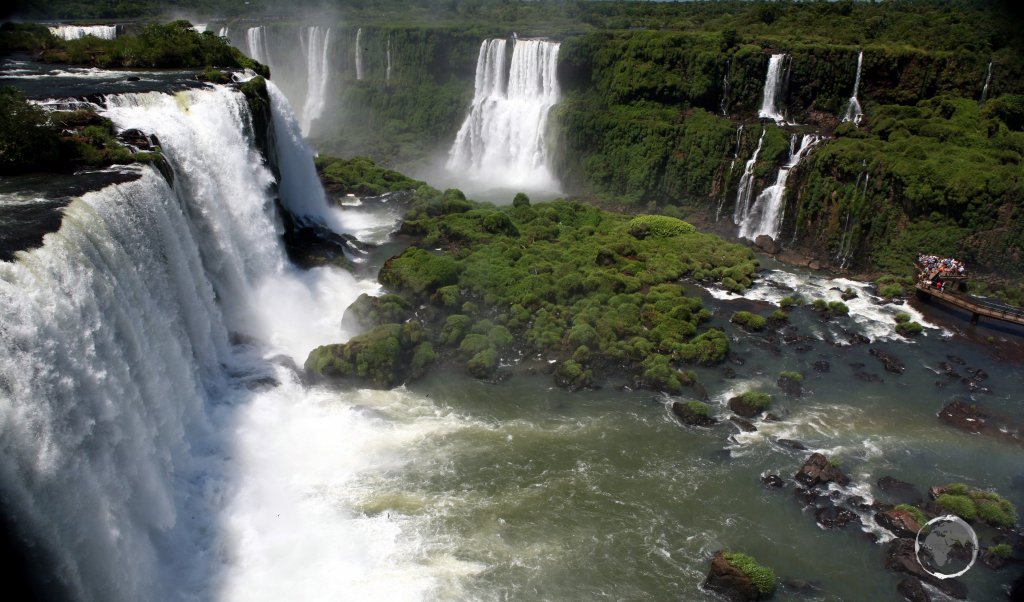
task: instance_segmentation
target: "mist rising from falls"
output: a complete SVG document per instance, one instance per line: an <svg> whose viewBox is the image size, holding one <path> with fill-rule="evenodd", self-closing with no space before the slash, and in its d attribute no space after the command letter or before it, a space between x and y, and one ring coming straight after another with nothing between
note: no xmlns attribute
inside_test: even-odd
<svg viewBox="0 0 1024 602"><path fill-rule="evenodd" d="M746 212L739 224L738 236L752 240L761 235L767 235L776 240L781 230L786 184L789 175L807 153L820 141L820 136L813 134L806 134L801 137L797 147L797 137L795 133L791 139L789 161L779 169L775 183L764 190Z"/></svg>
<svg viewBox="0 0 1024 602"><path fill-rule="evenodd" d="M108 97L104 114L120 128L137 128L156 135L174 172L173 189L154 168L142 168L141 179L88 194L68 206L61 229L13 263L0 263L0 341L6 353L0 355L0 480L7 508L73 598L84 600L190 600L325 599L346 594L366 599L390 590L410 599L430 584L430 577L394 579L398 526L358 516L326 491L340 491L358 472L383 460L377 427L332 395L310 395L284 363L265 360L281 353L300 363L314 345L348 339L340 324L343 310L359 293L377 290L373 283L358 283L346 272L324 268L301 273L290 266L280 245L272 175L252 142L251 119L244 97L229 88L215 87L170 95L155 93ZM289 133L277 131L282 203L300 213L318 186L287 160ZM275 125L290 118L287 106L276 106ZM249 343L229 344L233 332ZM284 98L271 87L274 105Z"/></svg>
<svg viewBox="0 0 1024 602"><path fill-rule="evenodd" d="M330 28L325 28L318 26L310 26L300 30L300 40L303 51L306 56L307 89L305 100L301 114L301 128L304 135L309 135L312 122L320 117L326 103L326 94L329 71Z"/></svg>
<svg viewBox="0 0 1024 602"><path fill-rule="evenodd" d="M101 39L112 40L117 37L117 25L105 26L100 25L92 26L82 26L60 25L47 28L53 35L67 41L78 39L87 36L93 36Z"/></svg>
<svg viewBox="0 0 1024 602"><path fill-rule="evenodd" d="M759 117L773 120L780 124L785 119L777 105L781 99L784 80L783 75L785 54L773 54L770 58L767 70L763 92L762 105L759 111Z"/></svg>
<svg viewBox="0 0 1024 602"><path fill-rule="evenodd" d="M843 122L852 121L855 125L859 124L863 116L862 109L857 97L858 95L863 58L863 51L859 51L858 57L856 75L853 91L845 113L842 119Z"/></svg>
<svg viewBox="0 0 1024 602"><path fill-rule="evenodd" d="M559 43L540 40L514 39L510 66L506 69L507 42L503 39L489 39L482 43L479 51L472 104L451 148L446 166L449 172L488 188L556 191L561 187L551 171L547 140L548 113L558 101L560 94L556 73Z"/></svg>

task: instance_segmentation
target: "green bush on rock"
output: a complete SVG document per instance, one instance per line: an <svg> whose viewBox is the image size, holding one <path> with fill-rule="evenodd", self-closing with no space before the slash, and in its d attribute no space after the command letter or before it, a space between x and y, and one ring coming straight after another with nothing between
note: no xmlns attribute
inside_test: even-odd
<svg viewBox="0 0 1024 602"><path fill-rule="evenodd" d="M969 521L980 519L988 524L999 527L1011 526L1016 524L1018 517L1013 504L995 492L984 491L971 488L961 483L952 483L941 488L941 492L935 501L941 508Z"/></svg>
<svg viewBox="0 0 1024 602"><path fill-rule="evenodd" d="M749 578L762 596L768 596L774 591L776 578L774 571L770 568L760 564L753 558L746 554L735 552L724 552L723 555L728 562Z"/></svg>
<svg viewBox="0 0 1024 602"><path fill-rule="evenodd" d="M731 319L732 322L741 326L748 330L756 331L763 330L767 324L767 320L761 316L745 311L739 311L734 313Z"/></svg>

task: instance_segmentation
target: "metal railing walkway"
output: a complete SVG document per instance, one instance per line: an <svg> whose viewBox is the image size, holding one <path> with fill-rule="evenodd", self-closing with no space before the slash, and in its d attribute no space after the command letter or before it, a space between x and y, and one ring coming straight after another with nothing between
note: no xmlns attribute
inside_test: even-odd
<svg viewBox="0 0 1024 602"><path fill-rule="evenodd" d="M985 300L945 291L940 291L926 283L918 282L915 286L920 292L928 297L935 297L972 313L971 322L976 323L981 316L1017 324L1024 325L1024 310Z"/></svg>

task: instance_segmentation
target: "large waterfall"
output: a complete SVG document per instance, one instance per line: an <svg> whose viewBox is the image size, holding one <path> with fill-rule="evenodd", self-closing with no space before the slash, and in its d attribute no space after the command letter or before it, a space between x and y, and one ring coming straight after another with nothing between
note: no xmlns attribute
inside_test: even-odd
<svg viewBox="0 0 1024 602"><path fill-rule="evenodd" d="M852 94L849 100L848 106L842 120L844 122L852 121L855 125L859 123L863 116L862 109L857 97L858 95L863 58L863 50L858 53L856 76Z"/></svg>
<svg viewBox="0 0 1024 602"><path fill-rule="evenodd" d="M93 36L102 39L111 40L116 38L117 34L117 25L103 26L104 25L89 26L59 25L48 27L49 31L55 36L69 41L81 38L87 36Z"/></svg>
<svg viewBox="0 0 1024 602"><path fill-rule="evenodd" d="M369 466L376 470L398 452L379 423L340 401L336 392L304 389L291 369L315 345L348 338L341 328L341 312L360 292L376 290L331 267L302 272L290 267L280 244L272 175L254 145L247 105L239 92L218 87L171 94L154 93L108 97L105 113L119 128L138 128L157 135L174 173L173 189L155 169L142 167L140 179L89 193L68 205L60 231L47 236L43 246L0 266L0 346L0 480L5 508L45 569L73 599L94 601L179 600L381 599L421 597L432 582L427 572L396 580L395 576L413 569L395 556L402 527L382 517L367 517L351 510L348 482ZM298 135L278 131L277 161L282 177L279 192L284 205L303 216L329 213L311 170L286 156ZM274 123L295 122L286 106L277 105ZM284 98L272 88L272 102L278 105Z"/></svg>
<svg viewBox="0 0 1024 602"><path fill-rule="evenodd" d="M770 58L767 70L763 93L762 105L759 111L759 117L770 119L780 123L785 120L778 106L781 99L784 80L783 75L785 54L773 54Z"/></svg>
<svg viewBox="0 0 1024 602"><path fill-rule="evenodd" d="M270 54L265 35L265 28L261 26L247 28L246 32L247 54L254 60L266 65L270 65Z"/></svg>
<svg viewBox="0 0 1024 602"><path fill-rule="evenodd" d="M326 103L326 94L329 71L329 54L331 30L320 26L311 26L303 28L300 32L301 45L306 58L307 87L305 99L301 114L301 127L304 135L309 135L312 122L320 117Z"/></svg>
<svg viewBox="0 0 1024 602"><path fill-rule="evenodd" d="M796 142L798 137L795 133L791 138L790 149L790 157L786 164L780 167L775 183L764 190L749 208L739 225L738 236L752 240L761 235L767 235L773 238L777 238L781 229L782 221L782 213L787 179L789 175L811 148L819 142L820 137L814 134L806 134L800 137L799 147Z"/></svg>
<svg viewBox="0 0 1024 602"><path fill-rule="evenodd" d="M500 188L553 191L560 187L551 170L547 139L548 113L560 98L556 70L559 43L540 40L514 39L510 66L506 69L507 42L503 39L488 39L481 44L476 69L474 96L468 115L462 125L450 150L447 165L449 171L492 188Z"/></svg>

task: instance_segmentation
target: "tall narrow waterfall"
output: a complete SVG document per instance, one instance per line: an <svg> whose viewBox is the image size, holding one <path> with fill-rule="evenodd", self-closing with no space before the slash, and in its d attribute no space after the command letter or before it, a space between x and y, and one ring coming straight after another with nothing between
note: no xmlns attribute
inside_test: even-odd
<svg viewBox="0 0 1024 602"><path fill-rule="evenodd" d="M229 29L228 25L223 27L219 28L218 33L217 32L218 37L229 37Z"/></svg>
<svg viewBox="0 0 1024 602"><path fill-rule="evenodd" d="M766 75L763 93L762 105L759 111L759 117L771 119L777 122L783 122L784 118L777 105L781 99L784 81L783 72L785 54L773 54L770 58Z"/></svg>
<svg viewBox="0 0 1024 602"><path fill-rule="evenodd" d="M987 99L988 92L992 74L993 63L991 60L988 65L986 78L983 87L981 97L981 102L984 103Z"/></svg>
<svg viewBox="0 0 1024 602"><path fill-rule="evenodd" d="M556 74L559 43L540 40L514 39L510 68L506 71L506 39L488 39L481 44L477 63L474 96L469 112L458 133L449 153L448 170L494 188L515 188L553 191L560 186L550 169L547 136L548 112L558 102L560 94Z"/></svg>
<svg viewBox="0 0 1024 602"><path fill-rule="evenodd" d="M844 122L852 121L855 125L860 123L863 116L862 109L857 97L859 89L863 57L863 51L859 51L858 57L855 81L852 94L849 100L848 106L842 120Z"/></svg>
<svg viewBox="0 0 1024 602"><path fill-rule="evenodd" d="M84 195L67 206L60 231L12 263L0 262L0 399L0 478L5 510L44 562L37 563L76 600L165 600L382 599L397 591L401 599L422 599L432 583L430 575L395 583L395 571L411 572L395 551L403 527L395 522L361 515L340 494L361 471L382 461L380 425L352 409L337 392L324 396L303 387L286 364L301 360L314 345L347 339L340 326L343 309L363 290L345 271L323 268L301 273L289 266L279 240L272 175L252 142L251 119L243 95L222 86L171 94L108 96L105 114L120 128L138 128L157 135L174 173L173 189L153 167L140 168L141 178ZM286 184L285 173L303 179L279 157L282 202L295 211L318 186L316 180ZM266 360L281 353L292 360ZM274 104L283 98L271 88Z"/></svg>
<svg viewBox="0 0 1024 602"><path fill-rule="evenodd" d="M249 57L256 61L266 65L270 65L270 54L265 35L265 29L263 26L249 27L246 32L247 53Z"/></svg>
<svg viewBox="0 0 1024 602"><path fill-rule="evenodd" d="M738 236L752 240L760 235L767 235L777 239L782 226L783 208L786 182L790 173L813 146L819 142L820 136L813 134L802 135L798 148L796 142L798 136L794 134L791 139L789 160L784 166L780 167L775 183L764 190L757 198L740 224Z"/></svg>
<svg viewBox="0 0 1024 602"><path fill-rule="evenodd" d="M391 79L392 69L392 39L390 33L387 38L386 53L386 64L385 79L386 83L390 83Z"/></svg>
<svg viewBox="0 0 1024 602"><path fill-rule="evenodd" d="M363 31L360 27L357 31L355 42L355 62L356 76L357 80L362 80L364 76L363 65L363 59L362 36Z"/></svg>
<svg viewBox="0 0 1024 602"><path fill-rule="evenodd" d="M68 41L78 39L87 36L93 36L102 39L111 40L117 37L117 25L105 26L100 25L92 26L83 26L59 25L47 28L53 35Z"/></svg>
<svg viewBox="0 0 1024 602"><path fill-rule="evenodd" d="M312 123L321 116L326 102L326 94L329 71L329 52L331 31L329 27L309 26L300 30L300 40L306 59L307 85L305 100L301 113L301 128L304 135L309 135Z"/></svg>
<svg viewBox="0 0 1024 602"><path fill-rule="evenodd" d="M751 157L745 165L744 172L741 177L738 189L736 202L734 210L733 222L738 225L745 219L748 212L753 194L753 173L758 156L761 150L766 130L762 129L757 145Z"/></svg>
<svg viewBox="0 0 1024 602"><path fill-rule="evenodd" d="M722 98L720 104L720 109L723 116L727 116L729 92L729 85L728 72L732 61L727 60L723 74L723 87Z"/></svg>

